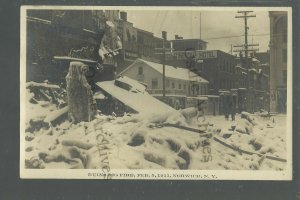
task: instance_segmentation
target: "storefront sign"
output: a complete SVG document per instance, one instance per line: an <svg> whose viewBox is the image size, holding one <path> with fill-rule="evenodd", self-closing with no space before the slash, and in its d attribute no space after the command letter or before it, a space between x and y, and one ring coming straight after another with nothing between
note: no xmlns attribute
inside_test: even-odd
<svg viewBox="0 0 300 200"><path fill-rule="evenodd" d="M138 56L138 54L133 52L127 51L125 51L125 58L128 59L136 59Z"/></svg>
<svg viewBox="0 0 300 200"><path fill-rule="evenodd" d="M217 51L214 50L210 51L191 50L188 50L184 51L174 51L173 53L169 54L166 55L166 59L169 60L175 59L178 60L185 60L189 58L198 59L204 59L217 58Z"/></svg>

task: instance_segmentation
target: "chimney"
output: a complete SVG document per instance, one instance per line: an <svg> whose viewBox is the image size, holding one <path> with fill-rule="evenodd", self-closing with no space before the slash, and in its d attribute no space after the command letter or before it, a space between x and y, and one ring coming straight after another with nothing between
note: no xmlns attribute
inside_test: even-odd
<svg viewBox="0 0 300 200"><path fill-rule="evenodd" d="M167 40L167 32L166 31L162 31L162 38L166 40Z"/></svg>
<svg viewBox="0 0 300 200"><path fill-rule="evenodd" d="M127 21L127 12L121 11L120 13L120 17L123 21Z"/></svg>
<svg viewBox="0 0 300 200"><path fill-rule="evenodd" d="M175 40L177 40L179 36L176 34L175 36Z"/></svg>

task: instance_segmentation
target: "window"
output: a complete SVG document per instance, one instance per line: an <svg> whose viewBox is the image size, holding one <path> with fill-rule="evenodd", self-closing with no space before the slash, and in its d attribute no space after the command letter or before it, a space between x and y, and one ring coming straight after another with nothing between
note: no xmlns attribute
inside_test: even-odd
<svg viewBox="0 0 300 200"><path fill-rule="evenodd" d="M172 83L172 87L174 90L175 86L175 83L173 81Z"/></svg>
<svg viewBox="0 0 300 200"><path fill-rule="evenodd" d="M283 83L284 85L287 84L287 70L283 70Z"/></svg>
<svg viewBox="0 0 300 200"><path fill-rule="evenodd" d="M187 85L183 84L183 89L186 90L186 86Z"/></svg>
<svg viewBox="0 0 300 200"><path fill-rule="evenodd" d="M228 67L228 62L226 62L225 71L228 72L230 70L228 69L229 65Z"/></svg>
<svg viewBox="0 0 300 200"><path fill-rule="evenodd" d="M181 89L181 83L179 83L178 86L179 89Z"/></svg>
<svg viewBox="0 0 300 200"><path fill-rule="evenodd" d="M155 79L152 79L152 89L157 89L158 87L158 82L157 78L153 78Z"/></svg>
<svg viewBox="0 0 300 200"><path fill-rule="evenodd" d="M170 81L168 80L166 80L166 87L169 88L170 86Z"/></svg>
<svg viewBox="0 0 300 200"><path fill-rule="evenodd" d="M141 65L138 69L138 75L143 75L143 67Z"/></svg>
<svg viewBox="0 0 300 200"><path fill-rule="evenodd" d="M282 41L285 43L287 43L287 29L283 29L282 32L283 30L282 35Z"/></svg>
<svg viewBox="0 0 300 200"><path fill-rule="evenodd" d="M287 49L283 49L282 52L282 61L285 63L287 63Z"/></svg>

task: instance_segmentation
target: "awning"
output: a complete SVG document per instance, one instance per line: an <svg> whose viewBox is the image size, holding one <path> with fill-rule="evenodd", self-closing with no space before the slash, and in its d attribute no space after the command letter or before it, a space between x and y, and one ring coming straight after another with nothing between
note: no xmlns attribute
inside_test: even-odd
<svg viewBox="0 0 300 200"><path fill-rule="evenodd" d="M207 101L208 99L208 97L206 96L199 96L197 97L187 97L187 99L194 99L198 100Z"/></svg>
<svg viewBox="0 0 300 200"><path fill-rule="evenodd" d="M181 95L171 94L167 94L164 96L169 97L178 97L185 98L188 96L184 95ZM161 97L164 95L161 94L151 94L151 96L157 97Z"/></svg>

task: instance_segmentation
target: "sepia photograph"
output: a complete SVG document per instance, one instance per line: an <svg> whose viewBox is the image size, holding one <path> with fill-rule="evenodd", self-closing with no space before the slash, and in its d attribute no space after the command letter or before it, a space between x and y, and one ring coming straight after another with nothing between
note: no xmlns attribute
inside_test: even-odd
<svg viewBox="0 0 300 200"><path fill-rule="evenodd" d="M21 6L20 109L20 178L146 179L273 180L292 180L292 39L291 8L251 7L108 7L86 6Z"/></svg>

